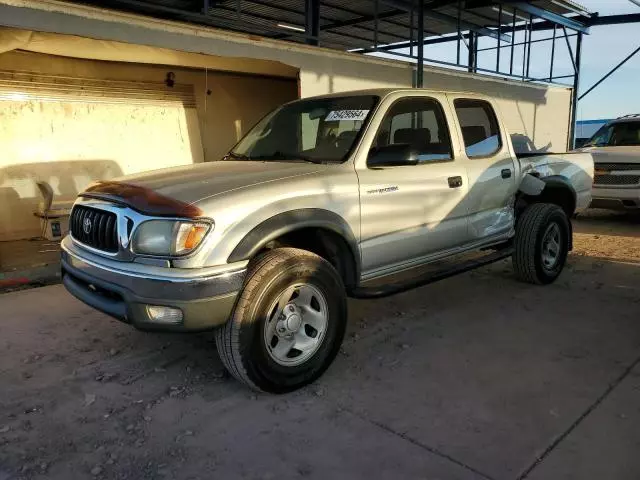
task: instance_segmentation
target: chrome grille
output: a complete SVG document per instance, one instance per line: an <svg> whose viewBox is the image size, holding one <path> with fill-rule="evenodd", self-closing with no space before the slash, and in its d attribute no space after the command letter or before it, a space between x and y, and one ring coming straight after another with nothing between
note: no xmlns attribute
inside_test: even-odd
<svg viewBox="0 0 640 480"><path fill-rule="evenodd" d="M594 185L613 186L634 186L640 184L640 175L636 174L640 169L640 164L624 163L596 163L595 168ZM628 170L629 174L619 174L622 172L627 172ZM616 172L616 174L611 174L612 170Z"/></svg>
<svg viewBox="0 0 640 480"><path fill-rule="evenodd" d="M76 205L73 209L70 218L70 228L73 238L84 244L94 248L115 254L118 250L117 223L117 217L115 213L110 212L103 210L80 205Z"/></svg>
<svg viewBox="0 0 640 480"><path fill-rule="evenodd" d="M628 163L595 163L595 168L596 170L600 169L610 171L625 171L640 170L640 164Z"/></svg>
<svg viewBox="0 0 640 480"><path fill-rule="evenodd" d="M594 185L612 185L631 186L636 185L640 183L640 175L616 175L602 174L600 175L596 174L594 180Z"/></svg>

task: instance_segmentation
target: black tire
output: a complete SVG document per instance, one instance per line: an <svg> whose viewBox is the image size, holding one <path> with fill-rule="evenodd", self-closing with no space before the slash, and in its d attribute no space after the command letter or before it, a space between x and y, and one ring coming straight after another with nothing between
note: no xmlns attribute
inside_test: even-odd
<svg viewBox="0 0 640 480"><path fill-rule="evenodd" d="M555 204L539 203L528 206L517 221L514 244L513 265L516 275L520 280L530 283L541 285L549 284L556 280L562 271L566 262L570 244L571 228L567 214ZM543 254L545 235L554 225L558 226L559 250L552 265L545 264Z"/></svg>
<svg viewBox="0 0 640 480"><path fill-rule="evenodd" d="M279 248L263 254L252 261L243 287L231 317L225 325L216 331L216 345L223 364L235 378L254 389L271 393L286 393L297 389L312 382L322 375L337 355L345 333L347 316L347 307L345 289L341 278L331 264L316 254L303 250L291 248ZM312 286L321 292L328 308L327 325L322 339L314 354L301 364L293 366L278 364L270 355L265 344L264 330L272 305L286 289L301 282Z"/></svg>

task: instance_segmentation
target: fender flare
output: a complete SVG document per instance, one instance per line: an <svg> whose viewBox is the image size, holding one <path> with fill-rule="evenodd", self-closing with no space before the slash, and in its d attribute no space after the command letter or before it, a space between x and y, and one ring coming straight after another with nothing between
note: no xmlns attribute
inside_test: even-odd
<svg viewBox="0 0 640 480"><path fill-rule="evenodd" d="M540 179L546 184L545 189L548 187L555 187L564 188L568 189L571 193L575 204L577 197L577 193L574 187L571 183L569 179L563 176L559 175L551 175L553 176L544 177Z"/></svg>
<svg viewBox="0 0 640 480"><path fill-rule="evenodd" d="M346 220L339 215L328 210L313 208L306 208L288 211L273 216L254 227L235 247L228 258L228 263L246 260L251 258L269 242L283 235L300 229L313 227L326 229L339 235L348 245L355 263L357 279L359 278L360 266L360 259L358 242Z"/></svg>
<svg viewBox="0 0 640 480"><path fill-rule="evenodd" d="M518 189L524 195L532 197L537 197L543 195L548 188L557 188L569 191L571 194L575 205L577 201L577 194L569 179L560 175L553 175L541 178L535 175L528 173L522 179Z"/></svg>

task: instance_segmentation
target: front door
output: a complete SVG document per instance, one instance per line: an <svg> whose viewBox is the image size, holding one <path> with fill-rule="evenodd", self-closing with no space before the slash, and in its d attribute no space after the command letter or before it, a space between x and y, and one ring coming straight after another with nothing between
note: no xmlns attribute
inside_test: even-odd
<svg viewBox="0 0 640 480"><path fill-rule="evenodd" d="M500 128L493 106L487 101L479 98L454 96L452 101L460 129L460 134L464 144L464 151L460 153L465 164L469 182L468 200L469 210L469 243L476 243L508 236L514 227L514 219L512 201L517 190L514 158L508 147L509 141L504 130Z"/></svg>
<svg viewBox="0 0 640 480"><path fill-rule="evenodd" d="M448 116L451 115L444 96L435 95L431 97L419 96L404 97L390 104L369 147L373 150L393 145L409 144L418 155L418 163L414 165L372 167L366 164L356 165L360 186L361 212L361 246L363 274L365 279L420 263L430 256L465 243L467 239L466 209L465 198L468 188L467 175L464 167L454 156L451 142Z"/></svg>

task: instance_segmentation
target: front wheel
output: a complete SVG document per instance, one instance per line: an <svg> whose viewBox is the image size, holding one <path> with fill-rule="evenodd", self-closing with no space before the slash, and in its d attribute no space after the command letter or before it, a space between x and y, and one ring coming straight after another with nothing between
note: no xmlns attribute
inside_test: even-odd
<svg viewBox="0 0 640 480"><path fill-rule="evenodd" d="M230 320L216 332L216 342L219 354L227 370L236 378L252 388L272 393L284 393L294 390L314 381L328 368L338 352L345 332L347 313L345 289L338 273L326 260L308 251L290 248L280 248L263 254L252 262L242 291Z"/></svg>
<svg viewBox="0 0 640 480"><path fill-rule="evenodd" d="M556 280L562 271L566 262L570 244L571 228L567 215L561 208L552 204L540 203L529 206L522 214L517 223L514 245L513 264L517 277L523 281L535 284L549 284Z"/></svg>

